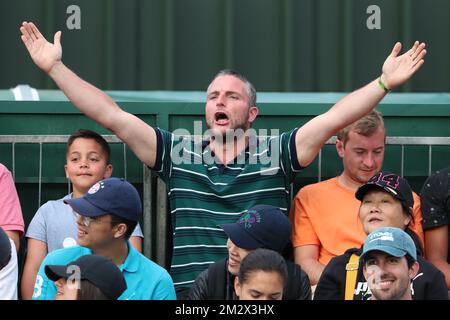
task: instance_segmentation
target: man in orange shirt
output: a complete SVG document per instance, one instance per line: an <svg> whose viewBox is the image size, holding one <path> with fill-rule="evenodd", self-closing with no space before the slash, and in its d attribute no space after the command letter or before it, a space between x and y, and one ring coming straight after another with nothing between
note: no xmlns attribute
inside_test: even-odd
<svg viewBox="0 0 450 320"><path fill-rule="evenodd" d="M295 197L293 215L293 234L292 239L296 261L308 275L312 286L317 284L324 268L333 257L342 254L348 249L354 247L360 247L364 242L366 236L358 219L358 212L360 203L354 196L356 190L381 170L384 157L386 132L382 116L379 112L374 111L337 133L336 149L343 163L343 172L338 176L331 179L303 187ZM414 223L411 228L418 234L423 245L423 232L421 224L420 200L418 196L414 193Z"/></svg>

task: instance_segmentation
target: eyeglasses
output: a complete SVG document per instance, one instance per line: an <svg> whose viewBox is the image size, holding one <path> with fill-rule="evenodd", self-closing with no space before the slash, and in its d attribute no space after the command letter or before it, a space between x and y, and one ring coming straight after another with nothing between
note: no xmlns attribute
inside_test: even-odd
<svg viewBox="0 0 450 320"><path fill-rule="evenodd" d="M81 215L73 211L73 213L76 219L77 220L81 219L83 225L88 226L90 225L92 221L95 221L97 223L106 222L110 222L108 221L103 221L98 218L100 217L89 217Z"/></svg>

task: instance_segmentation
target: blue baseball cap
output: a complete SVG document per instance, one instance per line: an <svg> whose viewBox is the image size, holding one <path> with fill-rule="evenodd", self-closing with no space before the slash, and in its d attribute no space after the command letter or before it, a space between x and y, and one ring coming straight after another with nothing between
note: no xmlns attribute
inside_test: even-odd
<svg viewBox="0 0 450 320"><path fill-rule="evenodd" d="M72 207L74 211L83 216L93 217L110 214L132 221L138 221L142 214L142 208L140 196L134 186L133 186L123 178L113 178L115 177L102 180L93 185L83 197L74 199L67 199L63 201Z"/></svg>
<svg viewBox="0 0 450 320"><path fill-rule="evenodd" d="M286 215L278 208L270 205L256 205L243 214L235 223L226 224L220 225L227 235L235 245L241 248L249 250L260 248L270 249L281 253L290 240L291 232L291 227L290 222Z"/></svg>
<svg viewBox="0 0 450 320"><path fill-rule="evenodd" d="M368 235L364 243L363 247L363 251L361 255L361 261L363 261L367 253L373 251L381 251L389 254L396 257L402 257L408 254L412 258L417 262L417 251L414 242L410 236L404 231L402 229L390 227L383 227L374 231Z"/></svg>

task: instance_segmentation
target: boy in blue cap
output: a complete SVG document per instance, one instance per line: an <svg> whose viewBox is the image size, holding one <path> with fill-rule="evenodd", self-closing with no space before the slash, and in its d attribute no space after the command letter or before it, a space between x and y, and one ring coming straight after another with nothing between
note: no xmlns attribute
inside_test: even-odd
<svg viewBox="0 0 450 320"><path fill-rule="evenodd" d="M33 299L42 300L53 300L57 291L53 282L45 275L45 266L67 264L84 255L95 254L109 258L117 265L122 272L126 281L127 289L119 298L119 300L163 300L176 298L173 282L167 271L138 252L131 246L128 240L142 213L141 201L137 190L129 183L123 179L115 178L108 178L93 185L83 197L74 199L65 199L66 203L71 206L77 217L78 235L78 246L57 250L47 255L39 270L34 289Z"/></svg>

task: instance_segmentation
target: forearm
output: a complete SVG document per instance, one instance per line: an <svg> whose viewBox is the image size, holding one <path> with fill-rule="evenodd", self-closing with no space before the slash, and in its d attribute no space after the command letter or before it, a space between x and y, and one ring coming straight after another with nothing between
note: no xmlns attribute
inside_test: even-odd
<svg viewBox="0 0 450 320"><path fill-rule="evenodd" d="M33 270L25 265L21 281L21 291L22 299L25 300L31 300L33 295L35 282L37 273L37 270Z"/></svg>
<svg viewBox="0 0 450 320"><path fill-rule="evenodd" d="M109 128L114 131L111 127L114 123L113 118L114 113L121 111L114 101L105 93L99 89L85 81L68 68L61 62L57 62L51 69L48 74L67 97L80 111L90 118L97 122L104 127Z"/></svg>
<svg viewBox="0 0 450 320"><path fill-rule="evenodd" d="M301 129L297 131L296 140L296 149L302 151L297 153L299 162L301 166L308 166L314 159L325 142L340 130L359 119L373 110L386 94L378 84L376 79L365 86L347 95L335 104L329 111L314 118L304 125Z"/></svg>
<svg viewBox="0 0 450 320"><path fill-rule="evenodd" d="M300 264L303 270L307 273L311 286L313 286L317 284L324 269L326 267L317 260L313 259L306 259L308 260L303 260Z"/></svg>
<svg viewBox="0 0 450 320"><path fill-rule="evenodd" d="M352 92L344 97L339 101L328 111L330 115L330 119L332 119L335 127L331 130L333 133L343 128L359 119L374 109L385 96L386 92L379 86L377 78L363 87Z"/></svg>

